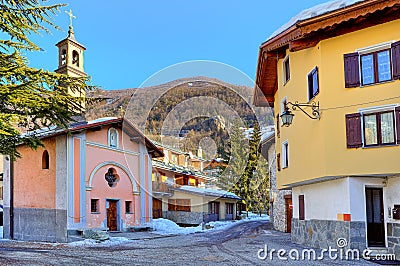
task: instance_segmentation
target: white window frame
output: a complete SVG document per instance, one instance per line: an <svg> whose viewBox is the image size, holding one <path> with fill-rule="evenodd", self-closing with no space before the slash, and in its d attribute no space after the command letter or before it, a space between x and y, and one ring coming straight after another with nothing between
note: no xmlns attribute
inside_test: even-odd
<svg viewBox="0 0 400 266"><path fill-rule="evenodd" d="M380 51L382 50L386 50L391 48L392 43L396 42L394 41L388 41L390 42L386 42L370 46L362 48L357 49L356 52L358 52L360 56L361 55L367 54Z"/></svg>
<svg viewBox="0 0 400 266"><path fill-rule="evenodd" d="M397 41L391 40L393 41L390 41L374 45L357 49L358 50L354 50L359 54L358 60L359 70L359 75L360 87L363 87L372 85L376 85L378 83L365 84L365 86L362 82L363 76L362 77L361 60L361 56L364 55L385 50L391 49L392 45L392 44ZM390 58L391 66L393 66L392 56L390 51ZM393 81L393 77L392 75L392 79L387 81L379 82L377 83L389 82ZM393 69L390 70L393 71ZM393 73L390 74L393 75Z"/></svg>
<svg viewBox="0 0 400 266"><path fill-rule="evenodd" d="M289 145L288 140L286 140L282 142L282 152L281 161L282 169L287 168L289 165ZM287 150L286 148L287 146Z"/></svg>
<svg viewBox="0 0 400 266"><path fill-rule="evenodd" d="M290 73L291 75L290 71L291 67L290 66L290 59L289 55L287 55L282 62L282 73L283 85L286 85L290 79L291 78ZM289 64L289 79L286 80L286 71L285 64L288 60Z"/></svg>
<svg viewBox="0 0 400 266"><path fill-rule="evenodd" d="M116 128L112 127L110 127L108 131L108 146L112 148L118 148L119 146L119 137L118 130ZM115 132L116 142L116 147L112 146L111 139L111 135L114 131Z"/></svg>
<svg viewBox="0 0 400 266"><path fill-rule="evenodd" d="M394 115L396 115L395 110L395 108L399 106L399 104L390 104L388 105L378 106L358 109L358 111L361 115L361 132L362 142L363 148L370 148L370 147L365 145L364 126L364 115L372 114L380 112L393 111ZM400 134L400 132L397 132L397 120L395 117L394 122L394 127L395 134L394 136L396 140L398 134Z"/></svg>

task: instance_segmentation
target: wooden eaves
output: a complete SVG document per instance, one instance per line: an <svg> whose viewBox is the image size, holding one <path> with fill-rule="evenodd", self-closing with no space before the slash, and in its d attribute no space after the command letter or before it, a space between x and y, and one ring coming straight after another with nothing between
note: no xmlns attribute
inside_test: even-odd
<svg viewBox="0 0 400 266"><path fill-rule="evenodd" d="M320 41L391 21L400 19L400 0L366 0L324 14L307 19L298 21L294 24L277 35L269 39L260 46L258 59L254 97L254 104L257 106L274 106L274 97L278 87L277 67L278 60L284 58L288 49L291 53L316 46Z"/></svg>

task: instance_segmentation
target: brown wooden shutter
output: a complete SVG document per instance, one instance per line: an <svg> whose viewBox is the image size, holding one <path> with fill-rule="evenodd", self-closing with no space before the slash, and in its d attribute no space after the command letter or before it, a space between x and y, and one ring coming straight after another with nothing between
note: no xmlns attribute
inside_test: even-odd
<svg viewBox="0 0 400 266"><path fill-rule="evenodd" d="M280 171L281 171L281 154L279 153L278 152L276 162L277 170Z"/></svg>
<svg viewBox="0 0 400 266"><path fill-rule="evenodd" d="M361 124L361 116L358 112L354 114L347 114L346 117L346 130L347 148L357 148L362 147L362 143Z"/></svg>
<svg viewBox="0 0 400 266"><path fill-rule="evenodd" d="M399 106L395 108L395 113L396 125L397 143L398 144L400 144L400 106Z"/></svg>
<svg viewBox="0 0 400 266"><path fill-rule="evenodd" d="M299 195L299 220L304 220L305 218L305 210L304 195Z"/></svg>
<svg viewBox="0 0 400 266"><path fill-rule="evenodd" d="M345 82L345 87L348 88L356 87L360 86L359 62L359 54L357 53L352 53L348 54L344 54L344 62Z"/></svg>
<svg viewBox="0 0 400 266"><path fill-rule="evenodd" d="M400 41L393 43L392 46L391 51L392 49L392 63L393 79L400 79Z"/></svg>

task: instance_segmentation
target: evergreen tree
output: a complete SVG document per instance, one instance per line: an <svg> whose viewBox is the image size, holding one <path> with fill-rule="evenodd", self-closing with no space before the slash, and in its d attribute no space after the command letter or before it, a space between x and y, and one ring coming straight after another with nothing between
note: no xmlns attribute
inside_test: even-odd
<svg viewBox="0 0 400 266"><path fill-rule="evenodd" d="M247 161L248 145L248 140L244 138L243 132L240 128L240 122L236 119L233 124L230 132L229 141L229 148L228 154L225 161L228 161L228 165L218 180L218 186L225 190L232 192L244 199L246 198L246 194L248 194L248 186L244 185L248 182L243 179L243 173L246 167Z"/></svg>
<svg viewBox="0 0 400 266"><path fill-rule="evenodd" d="M254 174L250 185L252 193L252 211L264 211L268 208L269 200L269 178L268 165L267 160L263 156L259 156L258 164L255 171L253 171Z"/></svg>
<svg viewBox="0 0 400 266"><path fill-rule="evenodd" d="M266 210L269 199L269 187L268 164L266 160L261 155L259 148L261 137L261 132L258 123L253 123L253 132L248 141L245 137L242 129L241 131L239 122L235 120L230 136L230 148L228 154L229 163L223 174L219 177L217 185L223 189L230 191L242 198L243 202L247 205L247 209L251 211L257 211Z"/></svg>
<svg viewBox="0 0 400 266"><path fill-rule="evenodd" d="M254 175L257 168L258 162L260 155L259 150L259 146L261 138L260 128L257 122L253 122L253 132L250 138L249 145L248 159L247 164L245 170L243 174L243 182L245 182L243 185L249 188L246 194L244 199L249 210L252 210L255 202L253 195L254 190L251 187L252 180L254 179Z"/></svg>
<svg viewBox="0 0 400 266"><path fill-rule="evenodd" d="M0 31L4 39L0 39L0 154L9 154L13 160L21 155L15 150L18 143L24 143L32 149L42 145L41 141L33 134L21 138L20 134L22 130L32 131L44 126L55 125L63 128L67 127L73 116L80 114L82 99L70 95L67 91L77 92L87 89L87 78L75 78L52 72L29 67L27 58L22 54L26 51L41 51L39 47L28 38L31 34L49 33L49 28L59 29L51 20L63 5L59 4L46 6L41 4L47 1L41 0L1 0L0 5Z"/></svg>

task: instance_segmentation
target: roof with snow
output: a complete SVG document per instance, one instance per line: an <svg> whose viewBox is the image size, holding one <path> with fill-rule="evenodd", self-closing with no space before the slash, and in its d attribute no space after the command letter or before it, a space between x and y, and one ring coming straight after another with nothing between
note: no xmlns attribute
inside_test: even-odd
<svg viewBox="0 0 400 266"><path fill-rule="evenodd" d="M317 46L321 41L392 21L399 19L400 1L396 0L335 0L312 7L301 12L279 28L260 46L256 76L256 83L253 101L256 106L263 106L274 107L275 98L275 94L278 89L278 82L277 65L278 61L286 57L288 51L295 52Z"/></svg>
<svg viewBox="0 0 400 266"><path fill-rule="evenodd" d="M259 142L263 143L267 142L274 138L275 133L274 131L271 131L263 133L261 137L261 141Z"/></svg>
<svg viewBox="0 0 400 266"><path fill-rule="evenodd" d="M302 11L298 14L290 19L290 20L275 31L274 31L268 39L272 38L281 33L292 26L298 22L303 21L307 19L313 18L323 14L331 12L335 10L341 9L356 3L364 1L365 0L334 0L329 2L320 4L318 5Z"/></svg>
<svg viewBox="0 0 400 266"><path fill-rule="evenodd" d="M202 195L202 196L206 196L222 198L226 198L231 199L240 200L242 199L235 194L224 190L220 190L207 188L202 188L191 186L180 186L176 188L173 190L185 192Z"/></svg>
<svg viewBox="0 0 400 266"><path fill-rule="evenodd" d="M30 137L35 136L41 139L53 137L71 132L71 133L83 131L88 129L100 127L113 124L119 124L124 130L128 135L134 135L140 137L144 142L149 152L154 157L159 157L164 156L163 152L149 139L141 132L130 122L124 118L110 117L104 117L89 121L83 121L72 123L68 126L68 129L64 129L56 126L51 126L32 131L21 135L21 137Z"/></svg>
<svg viewBox="0 0 400 266"><path fill-rule="evenodd" d="M152 160L152 164L154 168L166 170L177 173L195 177L200 178L207 180L213 180L214 178L207 175L200 171L199 171L175 164L171 163L167 163L157 160Z"/></svg>

